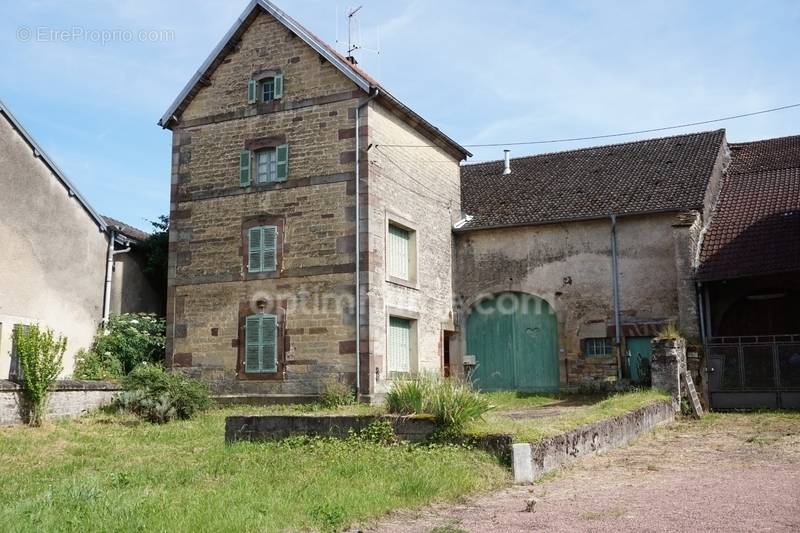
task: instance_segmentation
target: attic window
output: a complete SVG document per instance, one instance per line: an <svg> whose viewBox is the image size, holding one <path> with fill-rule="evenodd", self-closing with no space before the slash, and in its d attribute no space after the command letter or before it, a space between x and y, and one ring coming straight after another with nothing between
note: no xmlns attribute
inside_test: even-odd
<svg viewBox="0 0 800 533"><path fill-rule="evenodd" d="M258 102L270 102L282 98L283 94L283 74L270 72L263 74L248 81L248 103L252 104Z"/></svg>

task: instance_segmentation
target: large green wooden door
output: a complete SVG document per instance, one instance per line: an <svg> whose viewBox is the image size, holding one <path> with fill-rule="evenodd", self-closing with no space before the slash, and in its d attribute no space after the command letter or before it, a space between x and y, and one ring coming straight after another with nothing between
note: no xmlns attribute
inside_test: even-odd
<svg viewBox="0 0 800 533"><path fill-rule="evenodd" d="M649 361L652 353L651 344L652 337L627 337L626 342L628 361L630 372L630 378L632 382L637 383L641 382L645 379L649 378L649 372L641 367L646 364L649 369Z"/></svg>
<svg viewBox="0 0 800 533"><path fill-rule="evenodd" d="M482 390L517 390L533 392L557 392L559 387L559 377L556 318L545 301L535 297L519 293L501 293L474 306L467 321L467 354L475 356L477 365L472 377L476 387Z"/></svg>

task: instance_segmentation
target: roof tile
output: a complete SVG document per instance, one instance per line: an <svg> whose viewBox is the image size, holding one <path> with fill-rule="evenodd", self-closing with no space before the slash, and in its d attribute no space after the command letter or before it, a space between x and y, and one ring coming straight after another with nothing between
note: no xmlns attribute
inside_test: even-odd
<svg viewBox="0 0 800 533"><path fill-rule="evenodd" d="M461 230L479 229L502 226L539 224L568 220L595 218L604 216L701 208L707 185L725 136L725 130L712 131L511 159L512 174L503 175L504 161L464 165L461 170L462 210L473 217Z"/></svg>

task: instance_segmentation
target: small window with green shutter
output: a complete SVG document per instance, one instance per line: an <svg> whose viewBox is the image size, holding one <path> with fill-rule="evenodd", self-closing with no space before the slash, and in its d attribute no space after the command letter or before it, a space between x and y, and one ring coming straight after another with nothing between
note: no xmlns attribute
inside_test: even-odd
<svg viewBox="0 0 800 533"><path fill-rule="evenodd" d="M246 316L245 325L245 332L244 369L245 373L277 373L278 356L278 323L276 315L262 314Z"/></svg>
<svg viewBox="0 0 800 533"><path fill-rule="evenodd" d="M387 343L387 373L390 378L408 375L412 370L412 359L413 351L412 347L413 331L413 321L408 319L393 316L389 318L389 323Z"/></svg>
<svg viewBox="0 0 800 533"><path fill-rule="evenodd" d="M387 273L390 279L414 283L416 278L415 257L415 232L414 231L390 222L388 226L386 247L387 261Z"/></svg>
<svg viewBox="0 0 800 533"><path fill-rule="evenodd" d="M284 181L288 179L288 144L283 144L276 147L276 159L277 163L276 170L276 181Z"/></svg>
<svg viewBox="0 0 800 533"><path fill-rule="evenodd" d="M240 186L244 187L250 185L251 181L251 164L252 156L250 150L245 150L240 153Z"/></svg>
<svg viewBox="0 0 800 533"><path fill-rule="evenodd" d="M248 81L247 92L247 99L250 104L256 103L257 97L257 88L258 82L252 79Z"/></svg>
<svg viewBox="0 0 800 533"><path fill-rule="evenodd" d="M261 226L248 229L248 272L252 273L265 272L272 272L276 271L277 263L277 226Z"/></svg>

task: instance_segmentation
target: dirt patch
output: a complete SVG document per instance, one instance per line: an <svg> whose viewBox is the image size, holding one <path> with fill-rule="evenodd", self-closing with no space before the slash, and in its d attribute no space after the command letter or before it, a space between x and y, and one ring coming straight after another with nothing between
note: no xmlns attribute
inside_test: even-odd
<svg viewBox="0 0 800 533"><path fill-rule="evenodd" d="M800 414L714 414L700 422L688 421L676 422L636 441L633 445L579 461L531 486L513 487L459 504L395 513L364 531L425 532L444 527L469 531L655 531L800 531Z"/></svg>

